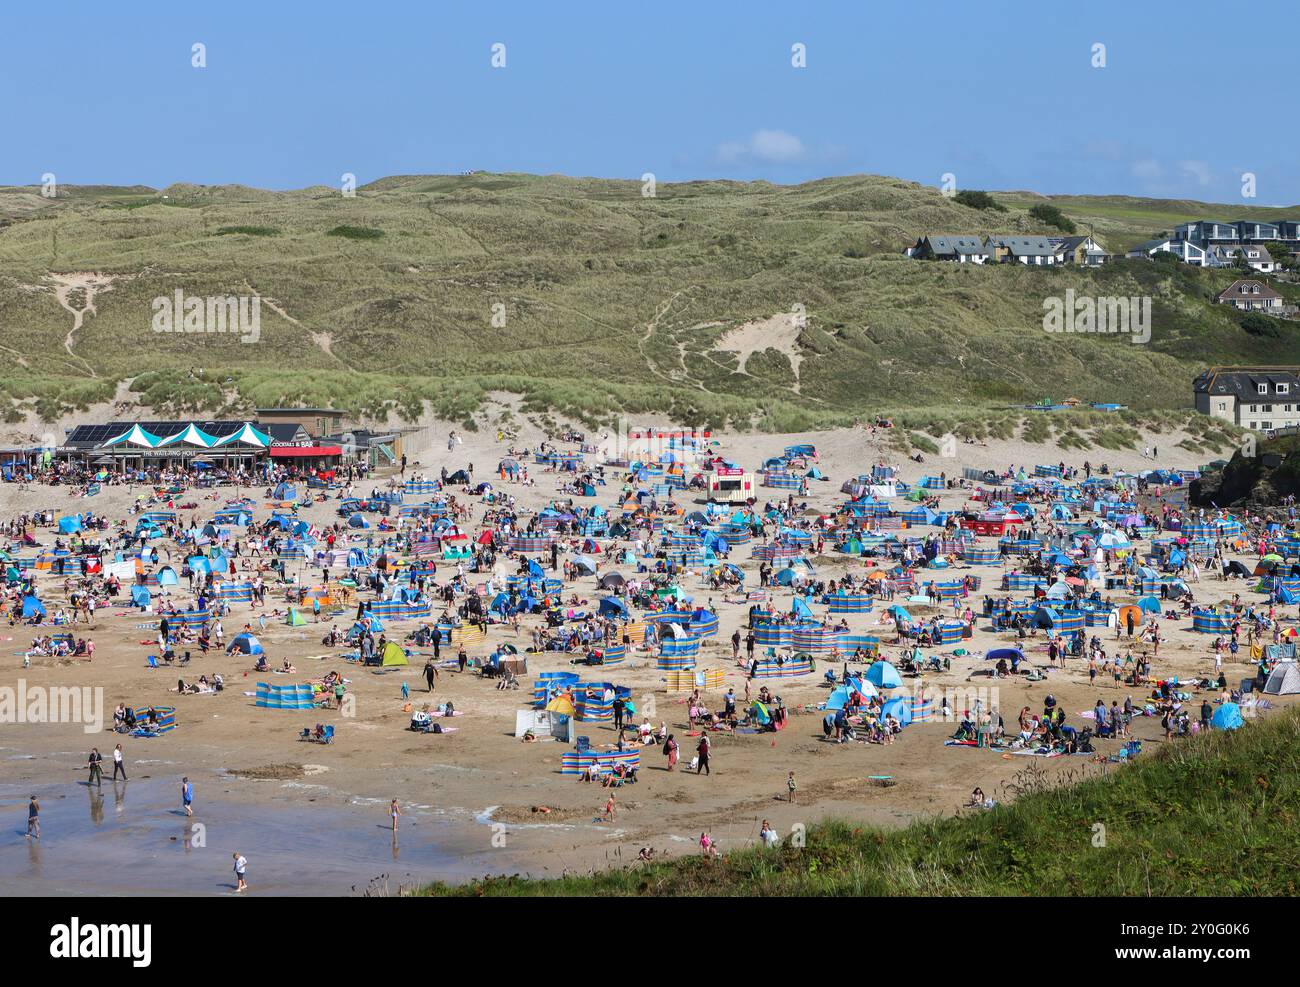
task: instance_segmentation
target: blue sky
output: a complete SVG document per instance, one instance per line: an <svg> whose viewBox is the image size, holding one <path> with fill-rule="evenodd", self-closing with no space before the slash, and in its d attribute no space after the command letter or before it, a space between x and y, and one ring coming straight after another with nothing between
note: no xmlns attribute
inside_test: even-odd
<svg viewBox="0 0 1300 987"><path fill-rule="evenodd" d="M689 3L437 3L93 3L76 1L57 11L34 3L7 8L0 40L0 78L7 104L0 136L0 184L35 184L49 171L63 184L240 183L277 189L337 183L345 171L364 183L390 174L453 173L473 169L633 178L652 171L660 181L721 177L792 182L861 171L937 184L950 172L959 188L1030 189L1046 193L1135 194L1263 205L1300 205L1300 115L1295 86L1300 3L1263 0L1238 9L1202 0L1171 4L1101 1L1085 5L854 0L818 3L706 0ZM1256 175L1257 198L1242 198L1244 172ZM194 43L206 45L206 68L190 65ZM794 44L806 45L806 68L791 66ZM490 65L495 43L505 44L505 68ZM1105 68L1091 65L1097 43L1105 45Z"/></svg>

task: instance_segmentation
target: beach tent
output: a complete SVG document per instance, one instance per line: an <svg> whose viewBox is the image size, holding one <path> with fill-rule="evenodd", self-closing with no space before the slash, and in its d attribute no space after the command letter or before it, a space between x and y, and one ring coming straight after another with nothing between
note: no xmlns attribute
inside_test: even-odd
<svg viewBox="0 0 1300 987"><path fill-rule="evenodd" d="M1003 660L1010 662L1014 660L1022 662L1026 659L1020 648L1012 647L1005 647L992 649L985 654L985 659L994 661Z"/></svg>
<svg viewBox="0 0 1300 987"><path fill-rule="evenodd" d="M156 577L159 586L173 586L178 585L178 577L176 571L170 566L164 566L158 570Z"/></svg>
<svg viewBox="0 0 1300 987"><path fill-rule="evenodd" d="M296 607L290 607L286 616L285 621L287 625L296 627L307 625L307 620Z"/></svg>
<svg viewBox="0 0 1300 987"><path fill-rule="evenodd" d="M375 616L370 613L366 613L354 623L353 627L358 633L362 633L368 630L374 634L378 634L383 633L384 627L379 617Z"/></svg>
<svg viewBox="0 0 1300 987"><path fill-rule="evenodd" d="M73 534L81 531L83 526L81 517L77 515L72 515L61 518L58 523L58 528L61 534Z"/></svg>
<svg viewBox="0 0 1300 987"><path fill-rule="evenodd" d="M837 710L844 709L849 703L850 698L854 690L847 685L841 685L832 690L827 700L826 707L829 710Z"/></svg>
<svg viewBox="0 0 1300 987"><path fill-rule="evenodd" d="M1071 595L1068 585L1062 580L1058 579L1046 592L1047 599L1068 599Z"/></svg>
<svg viewBox="0 0 1300 987"><path fill-rule="evenodd" d="M1134 627L1136 628L1141 626L1144 620L1144 614L1141 608L1135 605L1127 605L1120 608L1117 615L1119 626L1127 628L1129 615L1132 617Z"/></svg>
<svg viewBox="0 0 1300 987"><path fill-rule="evenodd" d="M1290 695L1300 693L1300 669L1295 662L1281 662L1273 669L1264 687L1264 693L1274 695Z"/></svg>
<svg viewBox="0 0 1300 987"><path fill-rule="evenodd" d="M29 619L35 616L46 617L46 609L43 603L33 595L28 595L24 597L22 607L22 615L24 619Z"/></svg>
<svg viewBox="0 0 1300 987"><path fill-rule="evenodd" d="M600 601L599 608L599 614L602 616L609 616L630 621L631 616L626 604L622 601L614 597L605 597Z"/></svg>
<svg viewBox="0 0 1300 987"><path fill-rule="evenodd" d="M1153 596L1147 596L1138 600L1137 605L1140 611L1160 614L1162 608L1159 600Z"/></svg>
<svg viewBox="0 0 1300 987"><path fill-rule="evenodd" d="M382 655L382 666L387 667L408 665L409 663L405 652L401 645L394 641L388 641Z"/></svg>
<svg viewBox="0 0 1300 987"><path fill-rule="evenodd" d="M881 689L890 689L902 687L902 680L896 668L889 661L877 661L869 667L866 674L866 680L871 684Z"/></svg>
<svg viewBox="0 0 1300 987"><path fill-rule="evenodd" d="M578 555L574 557L571 561L577 572L582 575L590 575L595 573L597 566L595 560L587 556Z"/></svg>
<svg viewBox="0 0 1300 987"><path fill-rule="evenodd" d="M882 707L880 713L882 719L887 716L893 716L901 726L908 726L913 721L913 710L911 702L900 697L886 701Z"/></svg>
<svg viewBox="0 0 1300 987"><path fill-rule="evenodd" d="M1220 730L1233 730L1241 727L1244 723L1240 708L1236 703L1226 702L1221 705L1219 709L1215 711L1211 720L1212 728Z"/></svg>
<svg viewBox="0 0 1300 987"><path fill-rule="evenodd" d="M257 638L250 633L245 632L236 636L227 648L227 654L239 653L253 655L263 654L264 650Z"/></svg>
<svg viewBox="0 0 1300 987"><path fill-rule="evenodd" d="M792 604L791 612L799 617L811 619L815 619L813 612L804 598L800 596L794 596Z"/></svg>
<svg viewBox="0 0 1300 987"><path fill-rule="evenodd" d="M141 585L132 586L131 595L133 605L143 608L148 607L151 601L151 593L147 586Z"/></svg>

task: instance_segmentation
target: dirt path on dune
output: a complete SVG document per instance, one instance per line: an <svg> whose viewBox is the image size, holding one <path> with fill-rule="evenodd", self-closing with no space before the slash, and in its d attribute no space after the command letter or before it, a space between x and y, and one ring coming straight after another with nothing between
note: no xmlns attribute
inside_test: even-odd
<svg viewBox="0 0 1300 987"><path fill-rule="evenodd" d="M73 315L73 324L65 338L65 349L69 356L81 364L92 377L98 376L92 365L75 353L74 348L77 333L82 327L87 314L96 315L95 298L97 294L111 290L116 277L95 272L74 272L61 274L51 274L46 277L55 285L55 296L61 306ZM79 295L82 303L80 308L76 307L74 296Z"/></svg>

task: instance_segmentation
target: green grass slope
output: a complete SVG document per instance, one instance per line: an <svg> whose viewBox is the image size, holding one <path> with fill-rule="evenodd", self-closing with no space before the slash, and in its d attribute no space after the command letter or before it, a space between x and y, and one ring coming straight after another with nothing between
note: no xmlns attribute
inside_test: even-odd
<svg viewBox="0 0 1300 987"><path fill-rule="evenodd" d="M648 199L637 182L510 174L395 176L358 189L354 198L324 187L278 192L243 187L176 185L164 190L63 186L52 200L32 188L0 188L0 356L9 362L1 386L10 403L50 413L110 397L116 382L150 372L136 388L161 410L220 412L233 406L298 400L374 412L390 406L412 414L426 401L453 415L475 407L487 389L513 389L548 407L585 414L666 410L726 422L778 421L805 427L885 406L1014 402L1071 395L1147 408L1187 406L1190 378L1210 361L1300 360L1300 336L1292 323L1264 336L1209 300L1232 276L1128 261L1099 272L965 267L909 261L900 252L923 233L1050 233L1025 210L1043 199L1019 193L1000 195L1008 212L974 210L915 183L873 176L833 178L794 186L716 181L663 185ZM1072 288L1083 294L1150 294L1154 299L1153 338L1145 347L1115 336L1052 336L1042 331L1043 299ZM151 300L180 290L196 296L259 294L264 300L260 340L247 344L234 335L155 334ZM1094 222L1108 247L1117 251L1151 233L1152 217L1238 213L1227 207L1086 198L1052 200L1079 224ZM799 306L808 314L797 335L798 375L778 340L740 369L737 354L715 348L727 329ZM90 273L113 279L72 337L73 313L56 298L54 276ZM87 299L76 291L65 301L79 310Z"/></svg>
<svg viewBox="0 0 1300 987"><path fill-rule="evenodd" d="M555 880L489 879L460 886L430 885L417 893L436 896L635 895L675 896L1116 895L1296 895L1300 847L1290 834L1300 815L1300 716L1289 710L1252 723L1235 732L1206 734L1168 747L1149 747L1134 763L1079 782L1048 787L1032 769L1021 775L1021 797L993 810L914 824L899 831L880 831L834 821L808 828L806 846L735 851L713 861L695 857Z"/></svg>

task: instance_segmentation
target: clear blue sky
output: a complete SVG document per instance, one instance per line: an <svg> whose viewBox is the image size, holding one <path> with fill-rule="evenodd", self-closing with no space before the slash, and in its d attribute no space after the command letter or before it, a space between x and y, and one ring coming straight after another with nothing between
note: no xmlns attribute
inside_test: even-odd
<svg viewBox="0 0 1300 987"><path fill-rule="evenodd" d="M0 184L35 184L46 171L71 184L241 183L274 189L331 184L350 171L361 184L387 175L492 170L634 178L651 171L662 181L716 177L794 182L865 171L936 184L952 172L958 188L1030 189L1047 193L1120 193L1271 205L1300 204L1300 109L1295 82L1300 64L1300 2L1263 0L1239 7L1209 2L981 3L915 0L620 2L333 3L215 2L73 3L58 7L27 4L7 6L0 31L0 76L6 108L0 129ZM1257 175L1257 199L1241 198L1241 173ZM491 68L491 45L506 44L506 68ZM206 45L207 68L191 67L191 45ZM791 67L793 44L806 44L807 68ZM1093 43L1106 45L1106 67L1091 67Z"/></svg>

